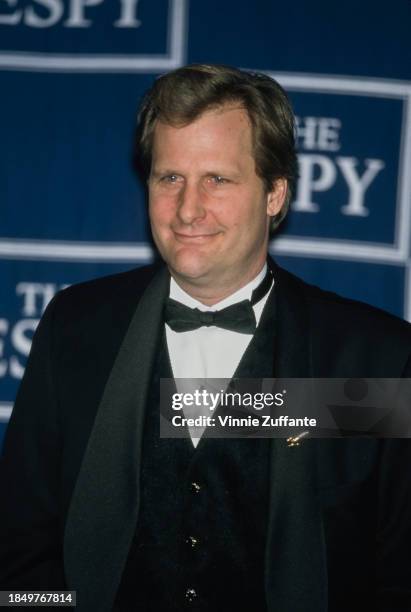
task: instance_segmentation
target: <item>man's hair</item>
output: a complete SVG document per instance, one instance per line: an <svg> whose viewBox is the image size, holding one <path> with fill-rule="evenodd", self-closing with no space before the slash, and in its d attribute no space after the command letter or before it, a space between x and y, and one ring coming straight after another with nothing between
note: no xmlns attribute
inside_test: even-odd
<svg viewBox="0 0 411 612"><path fill-rule="evenodd" d="M283 89L275 80L264 74L244 71L231 67L220 65L193 64L179 68L158 78L143 98L138 118L136 149L139 166L146 178L150 175L154 129L157 121L173 126L180 127L190 124L206 111L228 104L238 105L247 112L252 126L253 152L257 174L263 181L267 192L272 191L274 180L284 177L288 182L288 189L285 202L280 212L273 219L271 228L276 228L286 215L291 197L294 192L297 175L297 159L295 149L295 129L293 113L288 99Z"/></svg>

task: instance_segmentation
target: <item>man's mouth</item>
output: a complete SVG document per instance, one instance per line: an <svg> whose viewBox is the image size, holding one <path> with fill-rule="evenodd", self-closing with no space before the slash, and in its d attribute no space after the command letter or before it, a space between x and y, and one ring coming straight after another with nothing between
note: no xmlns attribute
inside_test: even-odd
<svg viewBox="0 0 411 612"><path fill-rule="evenodd" d="M177 241L183 243L194 244L206 242L211 240L217 236L221 232L200 233L194 234L182 233L174 231L174 235Z"/></svg>

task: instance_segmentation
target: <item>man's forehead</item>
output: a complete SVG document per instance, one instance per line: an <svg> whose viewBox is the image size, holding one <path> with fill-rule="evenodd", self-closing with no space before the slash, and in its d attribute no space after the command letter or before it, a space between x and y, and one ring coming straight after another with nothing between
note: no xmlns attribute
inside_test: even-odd
<svg viewBox="0 0 411 612"><path fill-rule="evenodd" d="M154 136L159 127L163 132L164 129L172 131L198 126L209 125L216 122L222 126L226 126L230 124L235 123L243 128L252 127L248 112L240 103L235 102L209 106L190 121L178 117L174 119L167 117L157 119L154 125Z"/></svg>
<svg viewBox="0 0 411 612"><path fill-rule="evenodd" d="M227 104L222 107L214 107L201 114L197 119L183 126L177 126L159 122L154 133L152 152L151 175L157 175L175 173L183 174L192 173L204 175L209 174L221 174L234 178L255 172L255 164L251 126L246 110L240 105Z"/></svg>

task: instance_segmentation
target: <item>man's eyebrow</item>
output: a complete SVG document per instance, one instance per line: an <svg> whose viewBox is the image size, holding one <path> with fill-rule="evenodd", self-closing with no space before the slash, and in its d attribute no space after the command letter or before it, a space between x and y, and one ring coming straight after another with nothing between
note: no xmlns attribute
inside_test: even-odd
<svg viewBox="0 0 411 612"><path fill-rule="evenodd" d="M221 169L216 169L207 171L203 174L207 175L228 177L235 178L239 178L241 177L241 173L238 169L220 168Z"/></svg>
<svg viewBox="0 0 411 612"><path fill-rule="evenodd" d="M171 175L178 174L180 173L175 170L174 170L166 168L159 168L155 169L151 169L150 176L159 177L157 176L166 175Z"/></svg>
<svg viewBox="0 0 411 612"><path fill-rule="evenodd" d="M238 169L220 168L205 170L202 174L203 177L221 177L229 180L235 182L240 181L243 175Z"/></svg>

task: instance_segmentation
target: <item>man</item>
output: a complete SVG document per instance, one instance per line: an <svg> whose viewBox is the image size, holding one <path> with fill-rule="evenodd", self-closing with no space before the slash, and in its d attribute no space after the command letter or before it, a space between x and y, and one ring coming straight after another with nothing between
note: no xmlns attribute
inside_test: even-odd
<svg viewBox="0 0 411 612"><path fill-rule="evenodd" d="M270 225L276 226L285 215L297 172L292 113L283 90L271 78L220 66L195 65L181 68L158 79L142 103L137 146L148 182L150 218L154 240L166 265L146 268L68 288L53 299L40 323L9 427L3 456L1 488L8 493L1 503L1 587L9 589L75 589L80 610L250 610L276 612L406 611L411 609L410 494L411 449L408 440L307 440L293 447L281 439L212 439L204 432L181 439L159 439L159 379L170 377L398 377L410 375L410 325L378 310L311 287L266 260Z"/></svg>

